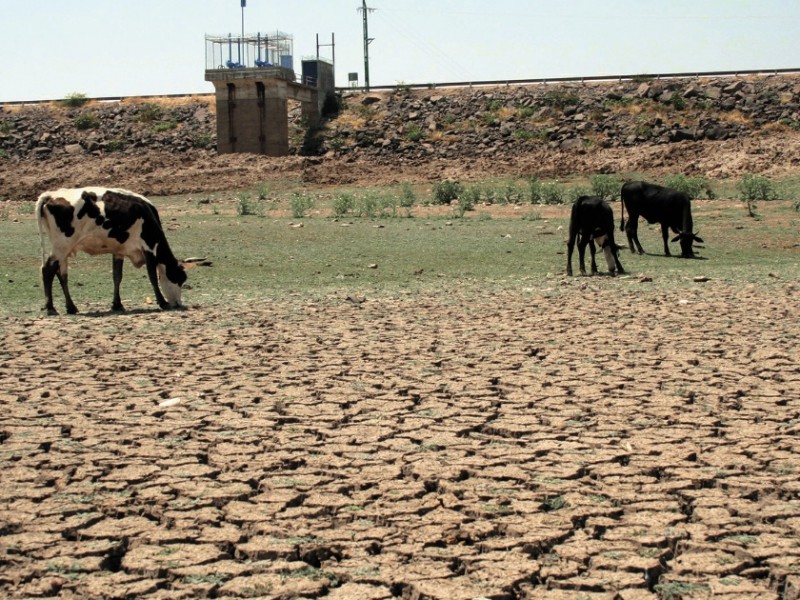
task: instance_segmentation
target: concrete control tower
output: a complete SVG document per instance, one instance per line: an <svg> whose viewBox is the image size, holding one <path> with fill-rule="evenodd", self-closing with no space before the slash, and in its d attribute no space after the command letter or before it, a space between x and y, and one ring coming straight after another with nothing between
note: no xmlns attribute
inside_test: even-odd
<svg viewBox="0 0 800 600"><path fill-rule="evenodd" d="M206 36L206 63L205 80L213 83L215 89L217 120L217 148L219 153L245 152L281 156L289 154L288 113L288 99L300 101L303 120L309 128L317 126L323 106L328 96L334 94L335 87L333 63L321 58L303 60L303 76L298 80L293 67L293 39L283 32L263 33L243 35Z"/></svg>

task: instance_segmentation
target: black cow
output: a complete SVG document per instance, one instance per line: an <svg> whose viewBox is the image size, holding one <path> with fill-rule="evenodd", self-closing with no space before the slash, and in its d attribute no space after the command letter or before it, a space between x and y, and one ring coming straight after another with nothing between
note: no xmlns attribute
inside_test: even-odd
<svg viewBox="0 0 800 600"><path fill-rule="evenodd" d="M645 253L638 239L638 219L640 215L651 224L660 223L662 232L665 256L670 256L668 241L669 229L678 234L671 242L680 241L682 258L694 258L693 241L704 243L693 230L690 198L687 194L665 187L640 181L630 181L623 185L621 191L622 204L620 229L626 232L631 252L635 252L634 243L640 255ZM629 210L629 218L626 225L624 215L625 209Z"/></svg>
<svg viewBox="0 0 800 600"><path fill-rule="evenodd" d="M52 289L53 278L58 277L65 297L67 312L73 314L78 312L69 292L67 283L68 259L79 250L91 255L113 254L113 268L114 294L112 309L118 311L124 310L120 297L119 288L122 277L123 259L127 256L136 268L146 264L149 277L158 305L163 309L180 307L182 286L187 278L184 265L175 258L167 242L157 210L145 197L125 190L94 187L46 191L39 196L36 208L43 253L42 278L48 314L58 314L53 304ZM45 250L45 237L49 238L51 251L48 257Z"/></svg>
<svg viewBox="0 0 800 600"><path fill-rule="evenodd" d="M567 275L573 275L571 259L574 247L577 238L581 274L586 274L584 259L586 244L590 246L591 260L591 271L593 275L598 272L595 260L595 241L603 251L609 270L613 276L616 272L625 273L618 257L619 246L614 242L614 220L612 210L608 203L597 197L581 196L574 203L572 208L569 229L567 268Z"/></svg>

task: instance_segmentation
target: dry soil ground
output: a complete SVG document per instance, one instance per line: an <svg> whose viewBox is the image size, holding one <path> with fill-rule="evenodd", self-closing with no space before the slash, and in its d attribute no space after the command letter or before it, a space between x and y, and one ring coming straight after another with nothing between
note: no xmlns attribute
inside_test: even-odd
<svg viewBox="0 0 800 600"><path fill-rule="evenodd" d="M0 595L12 598L52 596L67 598L438 598L796 598L800 596L800 378L796 284L779 280L756 287L713 282L667 289L624 278L578 278L548 287L482 289L473 285L439 294L387 294L382 297L291 297L269 304L195 306L184 312L133 311L128 314L6 320L0 357L0 443Z"/></svg>

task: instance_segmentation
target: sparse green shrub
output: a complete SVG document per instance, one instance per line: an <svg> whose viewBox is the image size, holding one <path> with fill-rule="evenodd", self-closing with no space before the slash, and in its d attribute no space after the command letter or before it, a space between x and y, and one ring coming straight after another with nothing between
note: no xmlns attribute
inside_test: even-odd
<svg viewBox="0 0 800 600"><path fill-rule="evenodd" d="M177 128L177 121L171 119L163 121L156 123L153 127L153 131L160 133L172 130Z"/></svg>
<svg viewBox="0 0 800 600"><path fill-rule="evenodd" d="M438 183L433 186L433 195L434 203L442 205L447 204L454 200L456 200L463 191L463 186L458 181L446 180Z"/></svg>
<svg viewBox="0 0 800 600"><path fill-rule="evenodd" d="M193 147L198 148L212 148L215 144L215 138L212 134L201 133L193 136L191 140Z"/></svg>
<svg viewBox="0 0 800 600"><path fill-rule="evenodd" d="M74 126L79 130L85 130L94 129L100 126L100 119L93 113L89 112L85 112L74 118Z"/></svg>
<svg viewBox="0 0 800 600"><path fill-rule="evenodd" d="M67 95L61 102L64 106L72 108L77 108L82 106L89 101L85 93L74 92Z"/></svg>
<svg viewBox="0 0 800 600"><path fill-rule="evenodd" d="M377 214L380 202L378 194L374 192L369 192L359 197L357 205L357 213L359 217L374 218Z"/></svg>
<svg viewBox="0 0 800 600"><path fill-rule="evenodd" d="M415 142L419 141L424 138L425 135L423 130L415 123L411 123L407 125L406 130L405 136L408 141Z"/></svg>
<svg viewBox="0 0 800 600"><path fill-rule="evenodd" d="M496 99L492 99L487 105L487 110L491 112L497 112L502 108L503 104L502 100Z"/></svg>
<svg viewBox="0 0 800 600"><path fill-rule="evenodd" d="M291 211L293 218L304 218L309 210L313 207L314 201L312 197L302 192L296 191L291 196L290 203Z"/></svg>
<svg viewBox="0 0 800 600"><path fill-rule="evenodd" d="M144 103L139 107L138 116L138 121L145 123L152 123L157 121L162 118L163 111L161 107L154 103Z"/></svg>
<svg viewBox="0 0 800 600"><path fill-rule="evenodd" d="M8 154L6 150L0 148L0 159L6 159L8 158Z"/></svg>
<svg viewBox="0 0 800 600"><path fill-rule="evenodd" d="M566 195L564 186L555 181L544 183L542 189L542 203L551 205L564 204Z"/></svg>
<svg viewBox="0 0 800 600"><path fill-rule="evenodd" d="M676 110L680 111L686 108L686 102L682 95L676 90L670 97L668 103Z"/></svg>
<svg viewBox="0 0 800 600"><path fill-rule="evenodd" d="M715 195L708 181L702 177L689 177L681 174L664 177L663 183L665 186L687 194L692 199L697 199L703 194L709 199L714 199Z"/></svg>
<svg viewBox="0 0 800 600"><path fill-rule="evenodd" d="M540 179L536 176L532 176L528 178L529 199L531 204L542 204L542 183Z"/></svg>
<svg viewBox="0 0 800 600"><path fill-rule="evenodd" d="M402 185L401 194L400 205L408 211L416 204L417 200L413 187L407 182Z"/></svg>
<svg viewBox="0 0 800 600"><path fill-rule="evenodd" d="M535 114L535 111L533 107L526 106L522 106L518 108L518 116L523 119L529 118Z"/></svg>
<svg viewBox="0 0 800 600"><path fill-rule="evenodd" d="M758 216L756 210L758 201L765 201L777 199L777 194L774 183L766 177L752 174L745 174L737 183L737 189L741 199L745 206L749 216L755 218Z"/></svg>
<svg viewBox="0 0 800 600"><path fill-rule="evenodd" d="M110 152L115 152L124 150L126 146L126 141L122 138L115 138L106 143L106 150Z"/></svg>
<svg viewBox="0 0 800 600"><path fill-rule="evenodd" d="M397 210L399 203L397 198L390 194L378 195L379 217L397 217Z"/></svg>
<svg viewBox="0 0 800 600"><path fill-rule="evenodd" d="M599 174L589 177L592 195L597 196L606 201L611 201L619 197L622 183L618 176L612 175Z"/></svg>
<svg viewBox="0 0 800 600"><path fill-rule="evenodd" d="M482 198L482 193L480 185L473 185L464 189L459 197L459 201L463 196L465 202L469 203L473 207L479 203ZM487 203L491 204L492 202L487 199Z"/></svg>
<svg viewBox="0 0 800 600"><path fill-rule="evenodd" d="M566 90L555 89L545 93L542 102L546 105L562 109L570 105L574 105L580 103L580 97L574 92Z"/></svg>
<svg viewBox="0 0 800 600"><path fill-rule="evenodd" d="M13 128L12 122L3 120L4 121L0 121L0 133L6 134L11 132Z"/></svg>
<svg viewBox="0 0 800 600"><path fill-rule="evenodd" d="M348 193L340 193L333 199L332 210L334 217L343 217L354 210L355 206L355 199L353 195Z"/></svg>
<svg viewBox="0 0 800 600"><path fill-rule="evenodd" d="M501 204L518 204L523 201L524 193L518 184L514 181L513 181L506 184L501 191Z"/></svg>
<svg viewBox="0 0 800 600"><path fill-rule="evenodd" d="M592 196L592 189L582 186L574 186L569 188L566 194L566 199L567 203L571 204L575 202L579 197L584 196Z"/></svg>
<svg viewBox="0 0 800 600"><path fill-rule="evenodd" d="M10 213L10 201L4 201L2 197L0 197L0 221L8 220Z"/></svg>
<svg viewBox="0 0 800 600"><path fill-rule="evenodd" d="M262 208L258 201L251 198L249 194L243 193L239 193L237 196L237 214L240 216L260 216L262 213Z"/></svg>
<svg viewBox="0 0 800 600"><path fill-rule="evenodd" d="M462 194L458 197L458 201L455 208L456 210L456 216L459 218L463 218L466 212L474 210L475 206L470 195L465 193L466 194Z"/></svg>

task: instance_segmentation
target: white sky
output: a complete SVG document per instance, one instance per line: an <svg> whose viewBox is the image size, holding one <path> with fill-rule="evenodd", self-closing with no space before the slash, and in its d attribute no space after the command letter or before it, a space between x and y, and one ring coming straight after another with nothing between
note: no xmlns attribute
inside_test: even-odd
<svg viewBox="0 0 800 600"><path fill-rule="evenodd" d="M800 66L800 0L368 0L370 38L370 77L372 85L669 72L789 68ZM240 0L0 0L0 101L55 99L77 91L91 97L181 93L213 93L213 86L205 81L205 34L241 33ZM336 85L347 86L349 71L364 75L361 0L247 0L244 29L249 33L279 30L294 36L295 71L301 72L300 58L316 55L316 34L326 44L335 33ZM322 48L321 54L330 58L330 48Z"/></svg>

